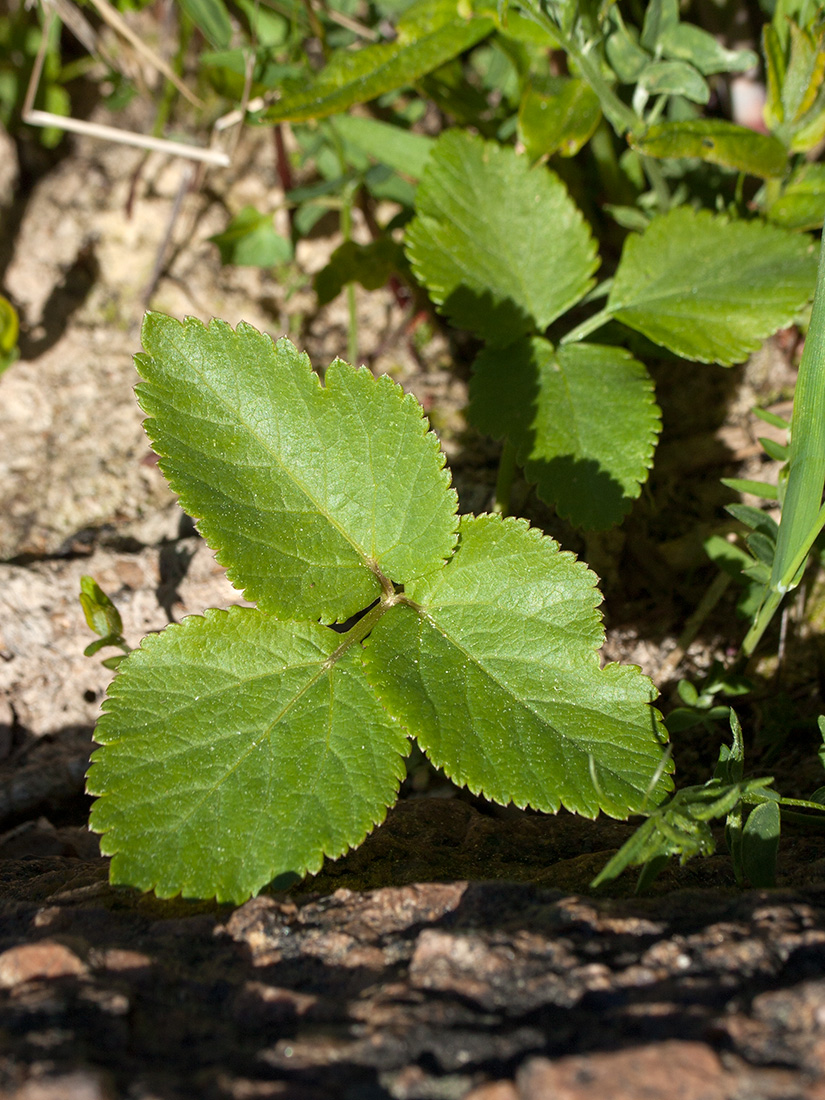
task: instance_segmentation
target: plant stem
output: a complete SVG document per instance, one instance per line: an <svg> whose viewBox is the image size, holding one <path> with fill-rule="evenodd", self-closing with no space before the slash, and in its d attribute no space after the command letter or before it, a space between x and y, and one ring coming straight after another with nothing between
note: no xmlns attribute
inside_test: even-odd
<svg viewBox="0 0 825 1100"><path fill-rule="evenodd" d="M745 657L751 656L762 637L785 594L798 583L797 575L800 571L816 538L825 525L825 504L820 509L815 522L782 577L776 589L770 589L769 594L759 611L757 618L743 641L742 652Z"/></svg>
<svg viewBox="0 0 825 1100"><path fill-rule="evenodd" d="M611 319L612 313L609 308L605 307L580 324L563 337L560 342L563 344L573 343L583 339L591 333L604 325Z"/></svg>
<svg viewBox="0 0 825 1100"><path fill-rule="evenodd" d="M358 366L358 322L355 286L353 282L348 282L346 286L348 313L347 360L352 366ZM344 193L341 211L341 224L342 234L345 242L351 241L353 192L352 188L346 188Z"/></svg>
<svg viewBox="0 0 825 1100"><path fill-rule="evenodd" d="M388 609L388 602L382 599L356 622L349 631L344 634L341 642L323 664L327 667L332 667L354 644L360 644L371 632Z"/></svg>
<svg viewBox="0 0 825 1100"><path fill-rule="evenodd" d="M573 34L566 33L543 9L539 0L518 0L519 5L527 11L533 20L543 27L558 41L562 48L575 62L581 74L597 95L604 115L618 134L641 132L645 127L644 121L618 97L603 75L597 57L592 56L593 41L582 45L575 41Z"/></svg>
<svg viewBox="0 0 825 1100"><path fill-rule="evenodd" d="M657 202L661 213L669 212L671 205L671 195L660 164L655 158L643 156L642 161L645 172L656 196Z"/></svg>
<svg viewBox="0 0 825 1100"><path fill-rule="evenodd" d="M505 516L510 513L510 496L517 463L516 458L516 449L510 440L506 439L504 443L499 463L498 473L495 492L495 501L492 509L494 513Z"/></svg>

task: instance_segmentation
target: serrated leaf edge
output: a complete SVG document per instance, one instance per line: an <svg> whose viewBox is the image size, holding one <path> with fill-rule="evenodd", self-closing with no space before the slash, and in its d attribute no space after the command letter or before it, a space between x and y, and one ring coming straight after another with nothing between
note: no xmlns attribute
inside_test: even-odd
<svg viewBox="0 0 825 1100"><path fill-rule="evenodd" d="M288 626L290 622L303 624L312 621L279 619L255 608L233 606L226 609L210 608L199 614L188 615L178 623L171 623L160 632L146 635L138 648L130 653L128 659L132 666L145 660L145 656L167 632L182 633L198 629L201 622L234 618L250 613L270 617ZM370 821L358 837L337 850L327 850L327 845L321 845L319 852L302 867L295 869L300 876L317 873L327 859L336 860L360 846L373 831L386 820L387 814L396 801L404 775L403 767L395 773L395 797L374 815L369 813ZM144 892L153 891L159 898L168 899L176 896L205 899L201 893L193 892L187 893L187 883L181 883L176 889L158 891L159 880L136 882L129 878L119 880L113 863L109 874L113 885L133 886ZM99 801L109 797L108 792L95 789L90 779L100 749L117 744L121 738L99 742L99 748L92 753L86 775L86 793ZM126 663L125 659L118 667L101 706L102 714L96 729L96 733L107 714L111 713L111 704L117 700L118 684ZM268 876L248 895L242 898L223 896L217 891L213 896L217 902L239 904L250 896L254 897L273 880L278 870L275 866L266 872ZM113 829L96 830L93 825L94 803L90 812L89 829L101 837L100 846L101 854L116 859L123 847L107 847L106 840ZM375 698L393 724L403 730L403 725L388 710L376 692ZM319 672L312 684L327 671L326 666L334 654L319 665ZM364 680L372 687L364 669ZM399 754L399 765L406 757Z"/></svg>

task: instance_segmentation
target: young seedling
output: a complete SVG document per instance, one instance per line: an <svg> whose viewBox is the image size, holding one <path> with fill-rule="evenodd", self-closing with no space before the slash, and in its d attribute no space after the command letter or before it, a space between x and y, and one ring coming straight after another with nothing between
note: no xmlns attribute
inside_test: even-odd
<svg viewBox="0 0 825 1100"><path fill-rule="evenodd" d="M671 787L653 685L635 666L599 665L597 651L603 640L595 575L526 521L492 515L460 516L443 455L415 399L390 380L335 360L321 381L286 338L275 343L246 324L183 322L150 313L144 322L138 393L159 465L235 585L257 607L207 611L148 637L119 667L98 726L87 789L97 797L89 820L111 862L111 880L156 892L239 902L271 883L304 875L361 842L396 799L410 737L455 782L501 803L622 818L660 801ZM345 634L329 628L357 616Z"/></svg>

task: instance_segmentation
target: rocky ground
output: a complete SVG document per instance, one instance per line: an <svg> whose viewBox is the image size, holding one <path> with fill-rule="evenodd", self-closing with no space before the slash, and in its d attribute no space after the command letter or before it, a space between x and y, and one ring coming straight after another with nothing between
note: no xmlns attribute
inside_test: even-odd
<svg viewBox="0 0 825 1100"><path fill-rule="evenodd" d="M786 835L777 891L736 891L724 854L670 870L642 900L622 881L610 897L590 897L587 883L632 830L630 825L527 814L470 799L426 775L411 778L404 798L366 844L287 896L261 897L237 909L159 900L107 885L105 863L84 823L89 808L82 792L94 722L111 673L82 654L90 639L77 599L81 574L92 574L118 604L129 643L185 614L240 602L153 464L132 390L142 308L252 323L276 336L287 332L323 365L347 347L344 300L317 311L310 281L338 240L323 234L301 244L289 273L222 267L209 240L245 202L276 210L280 199L271 141L260 131L243 137L229 170L214 171L188 191L181 163L87 140L75 140L46 172L18 158L14 144L0 134L0 288L22 313L21 359L0 381L0 1098L23 1100L149 1100L287 1098L291 1100L546 1100L677 1098L684 1100L818 1100L825 1097L825 840ZM638 526L587 547L609 594L622 586L631 594L608 605L608 657L640 663L662 688L724 651L731 605L710 621L680 665L677 639L696 597L701 557L701 534L722 473L754 474L760 449L747 411L758 395L788 396L792 345L777 339L741 370L696 378L709 392L677 415L670 414L667 371L656 377L667 423L653 491L684 505L685 521L653 546ZM466 374L441 335L413 345L405 314L388 291L358 295L362 358L415 391L442 436L465 511L488 507L495 478L496 451L464 429ZM787 698L818 705L819 642L795 635L791 623L781 686ZM821 784L814 742L788 744L772 763L802 795ZM681 737L675 752L681 778L706 779L719 744Z"/></svg>

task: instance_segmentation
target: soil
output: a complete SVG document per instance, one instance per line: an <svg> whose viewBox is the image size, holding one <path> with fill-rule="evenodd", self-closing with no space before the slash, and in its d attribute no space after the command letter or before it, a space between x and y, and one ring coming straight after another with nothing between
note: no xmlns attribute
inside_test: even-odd
<svg viewBox="0 0 825 1100"><path fill-rule="evenodd" d="M24 1100L173 1100L184 1098L323 1100L546 1100L678 1098L685 1100L825 1099L825 840L786 829L776 890L737 890L725 852L665 871L647 897L635 898L630 877L597 897L587 885L634 826L498 808L454 789L417 759L389 820L359 848L290 892L263 896L237 908L158 899L108 885L106 864L87 828L83 785L96 717L111 673L82 653L90 638L77 601L80 576L91 573L118 604L129 643L187 614L241 602L155 468L132 391L142 309L248 321L276 337L288 333L322 367L347 347L344 298L317 310L310 280L340 239L323 225L285 272L221 266L211 237L247 202L274 211L282 200L270 135L253 130L242 136L227 170L212 170L188 189L182 163L86 139L69 140L49 159L29 134L15 143L0 133L0 288L22 315L21 358L0 380L0 1060L0 1096ZM620 532L586 542L551 516L525 485L516 486L517 509L587 558L604 579L607 659L636 662L653 677L668 709L679 677L697 679L742 638L731 589L684 647L679 634L715 575L701 549L708 532L726 529L719 476L771 477L757 437L771 432L748 411L757 402L787 413L798 346L793 332L774 337L747 365L728 371L663 362L652 365L666 425L650 486ZM434 320L414 330L412 313L387 290L358 294L360 358L417 394L440 434L465 512L490 507L499 453L463 422L470 348L450 342ZM751 767L775 775L782 793L808 795L822 783L814 719L821 702L817 588L784 621L781 661L765 659L750 669L758 688L741 706ZM726 731L717 726L673 738L679 784L707 780Z"/></svg>

